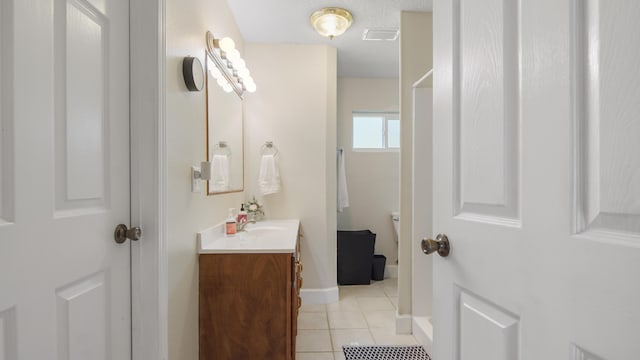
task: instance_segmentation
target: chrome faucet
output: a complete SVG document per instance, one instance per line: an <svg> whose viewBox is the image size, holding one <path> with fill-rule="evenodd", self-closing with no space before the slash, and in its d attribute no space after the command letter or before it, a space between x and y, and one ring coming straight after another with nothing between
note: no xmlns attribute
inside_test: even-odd
<svg viewBox="0 0 640 360"><path fill-rule="evenodd" d="M245 227L250 223L254 223L257 221L255 220L250 220L244 219L241 221L237 222L236 226L237 232L245 231Z"/></svg>

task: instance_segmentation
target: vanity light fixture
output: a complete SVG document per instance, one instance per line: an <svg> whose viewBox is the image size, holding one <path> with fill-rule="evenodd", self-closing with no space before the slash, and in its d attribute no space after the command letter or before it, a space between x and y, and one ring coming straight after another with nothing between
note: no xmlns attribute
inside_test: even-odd
<svg viewBox="0 0 640 360"><path fill-rule="evenodd" d="M256 85L247 68L246 63L241 57L239 52L235 47L235 43L232 39L227 37L220 39L216 39L210 31L207 31L206 36L207 51L217 66L212 69L207 69L210 73L217 81L218 85L222 87L225 92L235 91L240 97L245 90L251 93L256 92Z"/></svg>
<svg viewBox="0 0 640 360"><path fill-rule="evenodd" d="M336 7L327 7L316 11L310 16L310 21L312 26L320 35L328 37L331 39L344 33L351 25L353 21L353 16L348 10Z"/></svg>

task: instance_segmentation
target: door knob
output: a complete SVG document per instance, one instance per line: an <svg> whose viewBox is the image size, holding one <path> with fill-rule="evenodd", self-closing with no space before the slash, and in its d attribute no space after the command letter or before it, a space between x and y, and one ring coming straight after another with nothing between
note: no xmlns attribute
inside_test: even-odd
<svg viewBox="0 0 640 360"><path fill-rule="evenodd" d="M428 255L437 252L440 256L445 257L449 255L451 250L449 240L445 234L438 234L435 240L428 238L424 238L421 243L421 247L424 254Z"/></svg>
<svg viewBox="0 0 640 360"><path fill-rule="evenodd" d="M120 224L116 226L114 233L114 238L116 243L120 244L124 243L128 238L135 241L140 239L142 231L140 227L136 227L128 228L125 224Z"/></svg>

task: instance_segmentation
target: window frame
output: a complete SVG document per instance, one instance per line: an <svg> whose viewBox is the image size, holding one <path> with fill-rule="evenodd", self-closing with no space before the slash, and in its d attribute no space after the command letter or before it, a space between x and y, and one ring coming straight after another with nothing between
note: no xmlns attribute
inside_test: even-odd
<svg viewBox="0 0 640 360"><path fill-rule="evenodd" d="M399 133L399 146L390 148L389 145L389 121L394 120L400 122L399 111L352 111L351 116L351 151L356 152L399 152L401 147L401 137ZM384 147L378 148L358 148L354 147L355 128L355 117L372 117L383 118L382 142Z"/></svg>

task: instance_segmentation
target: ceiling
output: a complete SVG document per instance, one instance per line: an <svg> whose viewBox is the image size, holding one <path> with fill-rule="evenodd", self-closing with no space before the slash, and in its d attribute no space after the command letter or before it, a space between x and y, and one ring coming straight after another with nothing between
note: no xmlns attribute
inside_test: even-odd
<svg viewBox="0 0 640 360"><path fill-rule="evenodd" d="M362 41L362 33L367 28L400 28L400 11L432 11L432 0L337 0L333 1L319 0L229 0L228 2L245 41L250 42L269 43L326 44L337 48L338 60L338 77L399 77L399 41ZM354 20L352 26L342 35L330 40L317 34L309 22L309 17L315 10L329 6L343 7L352 13Z"/></svg>

